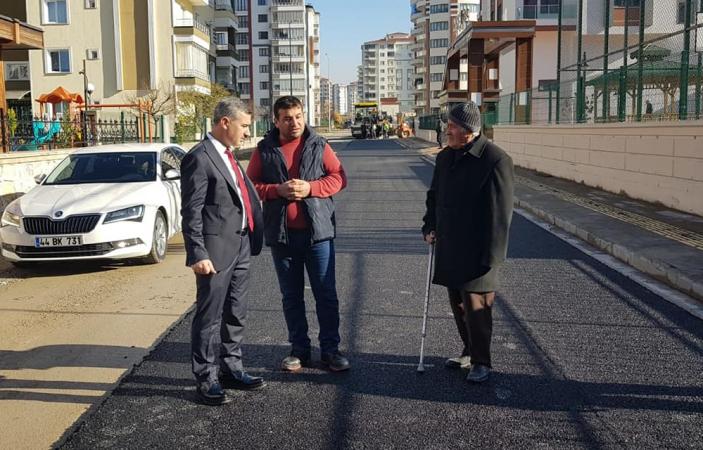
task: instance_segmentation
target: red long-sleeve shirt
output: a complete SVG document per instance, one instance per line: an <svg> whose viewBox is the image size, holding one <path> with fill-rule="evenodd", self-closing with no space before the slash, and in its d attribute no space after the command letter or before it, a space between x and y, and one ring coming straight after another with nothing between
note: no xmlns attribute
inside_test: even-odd
<svg viewBox="0 0 703 450"><path fill-rule="evenodd" d="M341 163L330 146L326 144L323 153L322 161L326 175L314 181L309 181L310 187L310 197L326 198L334 195L346 187L347 182L345 173ZM268 184L261 181L262 165L258 147L252 155L247 170L247 175L252 181L260 197L264 201L279 198L277 191L278 184ZM281 148L290 179L299 178L299 168L304 142L302 137L291 141L285 142L281 141ZM303 209L302 201L289 202L287 209L287 226L291 229L304 229L309 227Z"/></svg>

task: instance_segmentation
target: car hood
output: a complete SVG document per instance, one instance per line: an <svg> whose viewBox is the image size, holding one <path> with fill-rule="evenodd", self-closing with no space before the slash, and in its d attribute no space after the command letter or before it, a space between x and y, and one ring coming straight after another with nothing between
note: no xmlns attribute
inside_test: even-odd
<svg viewBox="0 0 703 450"><path fill-rule="evenodd" d="M56 217L56 212L61 211L60 217L65 217L77 214L103 213L131 206L148 203L153 196L152 191L154 185L153 181L140 183L85 184L75 185L39 185L20 198L20 207L24 216L45 216Z"/></svg>

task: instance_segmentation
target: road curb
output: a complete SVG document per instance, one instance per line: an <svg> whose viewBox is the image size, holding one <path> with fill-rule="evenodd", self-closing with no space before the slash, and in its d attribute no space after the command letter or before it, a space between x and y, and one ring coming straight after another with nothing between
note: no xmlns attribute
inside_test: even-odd
<svg viewBox="0 0 703 450"><path fill-rule="evenodd" d="M603 238L574 223L533 205L528 202L516 197L514 201L514 205L527 211L542 220L553 225L603 251L634 268L675 289L699 301L703 301L703 283L693 280L675 268L660 260L645 256L635 250ZM434 166L434 157L420 156L424 160Z"/></svg>

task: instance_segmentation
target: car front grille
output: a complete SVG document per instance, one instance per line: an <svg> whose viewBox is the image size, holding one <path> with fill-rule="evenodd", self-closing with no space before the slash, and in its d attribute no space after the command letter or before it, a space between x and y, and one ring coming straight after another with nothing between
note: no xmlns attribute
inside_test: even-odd
<svg viewBox="0 0 703 450"><path fill-rule="evenodd" d="M115 249L113 243L107 242L108 243L91 244L87 244L79 246L69 247L46 247L38 248L27 246L15 246L14 251L19 257L28 259L33 258L59 258L74 257L101 256Z"/></svg>
<svg viewBox="0 0 703 450"><path fill-rule="evenodd" d="M23 222L25 230L28 234L37 235L57 235L64 234L87 233L93 230L97 224L100 218L99 214L93 215L80 215L70 216L62 220L56 220L46 217L27 217L23 218Z"/></svg>

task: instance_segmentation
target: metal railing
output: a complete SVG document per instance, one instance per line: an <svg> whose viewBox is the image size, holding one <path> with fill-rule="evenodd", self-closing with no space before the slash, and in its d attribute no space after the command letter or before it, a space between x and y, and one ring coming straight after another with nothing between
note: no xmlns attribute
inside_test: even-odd
<svg viewBox="0 0 703 450"><path fill-rule="evenodd" d="M86 122L82 118L46 120L38 119L26 120L17 120L8 117L4 110L0 110L0 150L5 151L32 151L79 147L91 145L132 142L143 142L147 140L150 132L153 141L163 142L163 117L156 123L149 124L146 114L140 118L131 114L120 113L119 119L98 119L89 116Z"/></svg>

